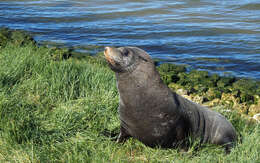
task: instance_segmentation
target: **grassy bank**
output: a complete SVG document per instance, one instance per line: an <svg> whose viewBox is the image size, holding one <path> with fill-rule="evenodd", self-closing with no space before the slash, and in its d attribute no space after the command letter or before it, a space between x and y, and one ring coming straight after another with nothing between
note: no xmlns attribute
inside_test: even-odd
<svg viewBox="0 0 260 163"><path fill-rule="evenodd" d="M86 57L83 59L72 58L68 50L60 49L51 49L43 46L38 47L32 39L28 36L22 43L3 35L2 38L7 37L6 42L2 41L0 51L0 162L259 162L260 158L259 154L260 148L260 126L243 118L236 111L228 112L226 107L218 107L212 108L224 114L228 118L243 137L243 143L238 143L229 155L225 155L222 148L210 145L206 145L198 150L195 150L196 143L186 152L181 152L177 149L172 149L148 148L137 140L131 139L124 144L118 144L112 140L119 132L119 121L117 112L118 102L118 93L116 88L114 74L105 63L103 58L98 56L94 57Z"/></svg>

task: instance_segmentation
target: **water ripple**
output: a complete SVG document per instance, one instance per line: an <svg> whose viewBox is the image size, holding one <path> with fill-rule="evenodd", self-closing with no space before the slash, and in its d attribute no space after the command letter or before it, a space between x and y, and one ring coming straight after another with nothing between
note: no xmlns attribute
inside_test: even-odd
<svg viewBox="0 0 260 163"><path fill-rule="evenodd" d="M13 28L29 30L35 33L35 38L40 41L55 41L59 43L63 43L69 46L87 46L91 45L112 46L137 46L144 49L154 57L163 59L166 62L182 64L186 64L192 67L209 71L213 73L220 73L229 72L234 75L244 77L248 77L260 79L260 5L259 0L233 0L227 1L219 0L213 1L207 0L199 1L195 0L175 1L167 0L163 1L157 0L124 0L120 1L112 0L90 0L86 1L82 0L76 0L72 1L66 0L19 0L0 0L0 26L7 26Z"/></svg>

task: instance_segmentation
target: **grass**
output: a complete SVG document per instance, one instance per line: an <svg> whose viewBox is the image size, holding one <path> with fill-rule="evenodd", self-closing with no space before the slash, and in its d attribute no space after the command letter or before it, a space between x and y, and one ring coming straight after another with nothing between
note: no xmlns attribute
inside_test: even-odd
<svg viewBox="0 0 260 163"><path fill-rule="evenodd" d="M195 151L196 141L187 152L182 152L177 149L170 149L150 148L144 145L137 140L131 139L124 144L118 144L113 140L119 132L119 122L117 110L118 104L118 93L116 87L115 78L113 73L100 57L88 57L81 59L70 58L66 60L54 60L52 57L52 50L44 47L38 47L33 44L18 45L11 43L0 49L0 162L117 162L259 162L260 158L259 154L260 148L260 126L244 119L235 112L226 112L224 107L214 108L223 113L230 120L237 130L243 137L243 143L238 143L229 155L225 155L224 151L221 147L212 145L206 145Z"/></svg>

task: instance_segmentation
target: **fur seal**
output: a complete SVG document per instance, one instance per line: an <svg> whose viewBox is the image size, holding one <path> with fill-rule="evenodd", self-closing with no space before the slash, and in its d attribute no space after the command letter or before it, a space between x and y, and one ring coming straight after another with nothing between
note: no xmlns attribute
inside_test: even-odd
<svg viewBox="0 0 260 163"><path fill-rule="evenodd" d="M230 122L225 117L218 113L184 98L169 89L168 86L163 83L151 57L142 49L135 47L122 47L118 48L110 47L106 47L104 53L106 59L110 68L115 72L120 99L119 102L120 131L117 141L122 143L130 137L134 137L150 147L159 146L163 148L170 148L183 147L183 146L189 137L199 139L201 143L211 143L224 146L227 153L230 151L237 139L236 131Z"/></svg>

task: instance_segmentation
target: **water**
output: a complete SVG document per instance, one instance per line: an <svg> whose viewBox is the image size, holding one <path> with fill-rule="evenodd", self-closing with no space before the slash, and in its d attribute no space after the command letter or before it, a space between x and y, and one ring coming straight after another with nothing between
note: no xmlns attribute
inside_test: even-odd
<svg viewBox="0 0 260 163"><path fill-rule="evenodd" d="M183 0L166 0L162 1L158 0L87 0L21 0L17 1L11 0L0 0L0 26L5 26L17 29L23 29L34 32L36 41L52 41L70 46L86 46L90 45L111 46L137 46L147 51L152 57L163 59L163 62L167 62L181 64L186 64L192 68L207 70L214 73L234 75L240 77L247 77L256 79L260 79L260 0Z"/></svg>

